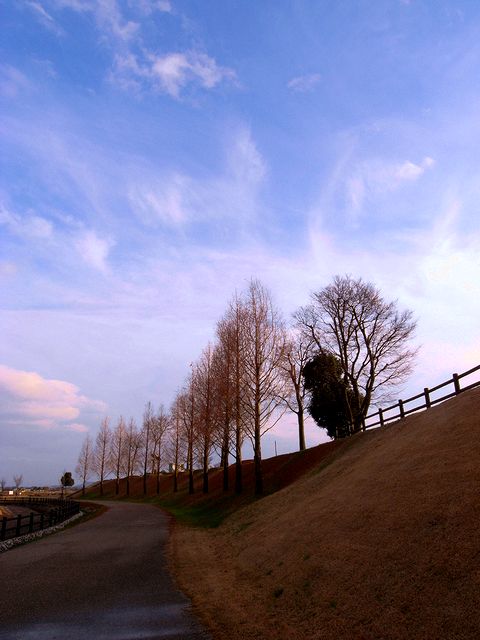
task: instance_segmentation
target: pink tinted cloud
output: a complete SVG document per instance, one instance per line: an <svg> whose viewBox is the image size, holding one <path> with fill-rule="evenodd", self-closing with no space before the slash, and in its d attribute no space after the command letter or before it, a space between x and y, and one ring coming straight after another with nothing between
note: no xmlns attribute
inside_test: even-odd
<svg viewBox="0 0 480 640"><path fill-rule="evenodd" d="M0 365L0 413L5 423L16 424L23 424L43 428L53 428L62 427L77 431L84 430L84 425L78 422L70 423L78 419L82 411L96 412L100 413L106 409L104 403L90 399L80 393L80 389L75 385L66 381L44 378L35 372L23 371Z"/></svg>

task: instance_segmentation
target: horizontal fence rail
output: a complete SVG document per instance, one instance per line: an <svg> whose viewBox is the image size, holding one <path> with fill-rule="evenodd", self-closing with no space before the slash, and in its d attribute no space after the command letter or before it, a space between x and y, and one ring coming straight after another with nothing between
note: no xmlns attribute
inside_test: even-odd
<svg viewBox="0 0 480 640"><path fill-rule="evenodd" d="M24 507L41 508L41 511L32 511L26 514L19 514L13 517L4 516L0 518L0 541L3 541L26 534L42 530L56 525L79 513L80 509L79 503L72 500L58 500L46 498L26 498L11 496L0 497L0 504L11 505L16 505Z"/></svg>
<svg viewBox="0 0 480 640"><path fill-rule="evenodd" d="M405 400L398 400L397 403L385 408L379 408L377 411L366 416L363 423L364 430L375 427L382 426L390 422L400 420L413 413L422 410L428 409L435 405L458 395L463 392L474 388L480 385L480 365L460 374L454 373L450 379L431 388L426 388L420 393L412 397ZM465 386L464 379L477 373L475 381L470 380ZM446 388L453 385L453 389L445 393Z"/></svg>

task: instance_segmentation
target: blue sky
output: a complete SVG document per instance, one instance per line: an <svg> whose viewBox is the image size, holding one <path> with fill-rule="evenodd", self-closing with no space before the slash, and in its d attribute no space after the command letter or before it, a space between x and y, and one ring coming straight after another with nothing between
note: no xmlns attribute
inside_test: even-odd
<svg viewBox="0 0 480 640"><path fill-rule="evenodd" d="M73 469L85 433L95 434L103 414L139 417L147 400L168 405L207 341L234 290L243 288L252 275L262 279L287 317L336 274L350 273L375 283L386 296L413 310L418 320L417 343L422 345L416 371L401 393L415 392L480 363L479 315L480 249L480 7L477 2L409 0L280 2L143 0L19 0L0 3L0 138L0 474L10 482L13 473L23 473L26 484L55 482L65 469ZM267 456L276 438L280 452L295 448L295 423L286 419L264 443ZM310 425L308 444L320 442L321 432Z"/></svg>

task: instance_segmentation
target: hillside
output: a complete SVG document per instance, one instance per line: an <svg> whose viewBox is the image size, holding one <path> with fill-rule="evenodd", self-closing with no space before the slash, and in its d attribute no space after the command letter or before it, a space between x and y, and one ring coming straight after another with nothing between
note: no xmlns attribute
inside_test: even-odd
<svg viewBox="0 0 480 640"><path fill-rule="evenodd" d="M432 409L385 428L355 436L325 463L284 489L234 513L216 530L206 530L176 526L171 543L172 565L181 587L193 598L194 605L218 638L241 639L356 639L477 639L480 627L480 389L474 389Z"/></svg>
<svg viewBox="0 0 480 640"><path fill-rule="evenodd" d="M178 493L173 493L173 474L160 474L160 490L158 494L156 477L152 475L147 478L147 497L143 492L143 477L134 477L130 479L130 499L148 500L168 510L182 521L214 527L232 512L259 499L254 496L254 469L252 460L245 460L242 465L243 491L240 495L235 494L234 485L235 468L232 464L229 469L229 492L223 492L223 471L218 468L209 470L209 494L202 494L202 472L199 470L194 472L194 494L188 495L188 474L180 472L178 480ZM264 477L265 495L271 494L287 486L312 469L324 462L349 443L342 441L331 441L303 451L284 454L263 460L262 465ZM115 494L115 480L104 481L104 498L113 499L126 499L126 480L121 478L118 495ZM86 497L90 499L100 497L99 484L89 487ZM71 497L82 497L79 491Z"/></svg>

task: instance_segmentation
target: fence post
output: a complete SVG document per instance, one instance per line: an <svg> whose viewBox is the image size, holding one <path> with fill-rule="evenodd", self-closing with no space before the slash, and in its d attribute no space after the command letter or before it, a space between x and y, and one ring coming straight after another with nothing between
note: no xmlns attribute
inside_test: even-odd
<svg viewBox="0 0 480 640"><path fill-rule="evenodd" d="M34 514L32 511L29 516L29 533L31 533L33 532L34 522Z"/></svg>
<svg viewBox="0 0 480 640"><path fill-rule="evenodd" d="M453 381L455 389L455 394L458 395L461 391L459 377L457 373L453 373Z"/></svg>
<svg viewBox="0 0 480 640"><path fill-rule="evenodd" d="M429 390L428 388L424 388L424 392L426 407L427 409L431 407L431 403Z"/></svg>
<svg viewBox="0 0 480 640"><path fill-rule="evenodd" d="M6 534L7 517L5 516L4 515L2 519L1 534L0 538L2 541L5 540Z"/></svg>
<svg viewBox="0 0 480 640"><path fill-rule="evenodd" d="M403 400L400 399L398 402L400 413L400 418L403 419L405 418L405 413Z"/></svg>
<svg viewBox="0 0 480 640"><path fill-rule="evenodd" d="M40 522L40 529L43 530L44 528L44 513L41 513Z"/></svg>
<svg viewBox="0 0 480 640"><path fill-rule="evenodd" d="M21 514L18 514L17 516L16 527L16 531L15 536L17 537L20 535L21 531L21 522L22 518Z"/></svg>
<svg viewBox="0 0 480 640"><path fill-rule="evenodd" d="M381 427L385 426L384 425L383 409L382 411L381 407L378 412L379 414Z"/></svg>

